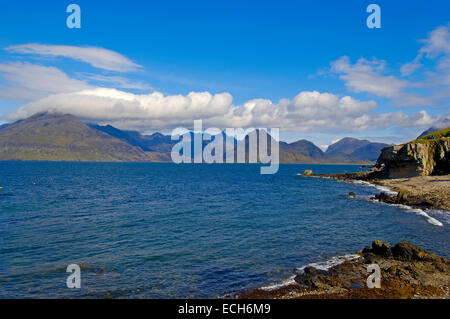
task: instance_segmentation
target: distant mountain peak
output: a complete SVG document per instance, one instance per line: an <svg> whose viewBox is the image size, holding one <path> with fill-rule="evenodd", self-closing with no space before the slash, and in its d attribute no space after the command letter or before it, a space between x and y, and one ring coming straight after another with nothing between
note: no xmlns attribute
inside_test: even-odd
<svg viewBox="0 0 450 319"><path fill-rule="evenodd" d="M46 113L38 113L26 119L13 123L0 126L0 160L39 160L62 161L170 161L170 154L173 147L179 141L172 141L171 136L156 132L150 135L144 135L137 131L131 131L121 130L110 125L87 124L71 114L48 112ZM360 163L375 162L380 152L388 144L375 143L350 137L346 137L331 145L330 145L325 153L312 142L303 139L290 143L279 141L280 162L285 163ZM245 139L246 146L249 142L248 135ZM272 139L270 132L267 136L268 140ZM203 141L203 147L210 141ZM252 134L259 133L256 129ZM268 143L269 149L273 143ZM238 142L233 138L234 143Z"/></svg>
<svg viewBox="0 0 450 319"><path fill-rule="evenodd" d="M447 117L443 119L443 120L436 123L431 127L425 131L420 134L417 138L419 138L426 135L437 132L443 129L449 128L450 126L450 117Z"/></svg>
<svg viewBox="0 0 450 319"><path fill-rule="evenodd" d="M330 145L325 152L325 156L328 158L335 158L337 159L342 158L343 160L347 159L354 160L369 161L371 162L376 161L382 149L389 145L382 143L374 143L367 140L362 140L355 138L349 137L345 137Z"/></svg>
<svg viewBox="0 0 450 319"><path fill-rule="evenodd" d="M159 155L146 153L139 148L135 147L108 134L95 130L74 116L69 114L47 113L38 113L24 120L13 123L0 130L0 160L26 160L49 161L97 161L101 162L132 161L144 161L157 160Z"/></svg>

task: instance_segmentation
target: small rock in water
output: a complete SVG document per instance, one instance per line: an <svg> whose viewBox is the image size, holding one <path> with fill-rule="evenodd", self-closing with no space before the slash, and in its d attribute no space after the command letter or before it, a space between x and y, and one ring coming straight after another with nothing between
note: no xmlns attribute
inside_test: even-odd
<svg viewBox="0 0 450 319"><path fill-rule="evenodd" d="M312 170L305 170L303 174L301 175L304 176L311 176L312 174Z"/></svg>
<svg viewBox="0 0 450 319"><path fill-rule="evenodd" d="M349 194L344 197L348 198L356 198L356 194L352 192L349 193Z"/></svg>
<svg viewBox="0 0 450 319"><path fill-rule="evenodd" d="M383 192L379 193L381 194L374 195L376 196L372 198L381 202L392 204L398 203L397 202L397 198L389 195Z"/></svg>

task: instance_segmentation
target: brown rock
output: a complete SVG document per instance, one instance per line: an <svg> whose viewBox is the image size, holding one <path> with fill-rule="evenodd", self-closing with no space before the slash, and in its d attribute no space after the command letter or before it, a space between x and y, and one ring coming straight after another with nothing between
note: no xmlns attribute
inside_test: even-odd
<svg viewBox="0 0 450 319"><path fill-rule="evenodd" d="M303 174L301 175L304 176L312 176L313 173L312 170L305 170Z"/></svg>
<svg viewBox="0 0 450 319"><path fill-rule="evenodd" d="M390 257L392 256L392 252L389 243L383 242L380 240L375 240L372 244L372 252L373 254L385 257Z"/></svg>
<svg viewBox="0 0 450 319"><path fill-rule="evenodd" d="M414 245L408 242L404 241L397 244L392 248L392 253L395 259L405 261L421 260L424 256L425 255L425 251L421 248Z"/></svg>

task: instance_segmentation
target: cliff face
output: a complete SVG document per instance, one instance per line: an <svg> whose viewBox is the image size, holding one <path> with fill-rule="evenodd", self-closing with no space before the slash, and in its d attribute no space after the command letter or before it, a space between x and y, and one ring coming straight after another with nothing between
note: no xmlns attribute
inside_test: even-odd
<svg viewBox="0 0 450 319"><path fill-rule="evenodd" d="M388 147L383 149L377 161L377 166L380 167L384 166L384 172L387 178L401 178L418 176L439 175L443 175L450 174L450 137L448 137L448 129L433 134L428 135L411 142L405 144Z"/></svg>

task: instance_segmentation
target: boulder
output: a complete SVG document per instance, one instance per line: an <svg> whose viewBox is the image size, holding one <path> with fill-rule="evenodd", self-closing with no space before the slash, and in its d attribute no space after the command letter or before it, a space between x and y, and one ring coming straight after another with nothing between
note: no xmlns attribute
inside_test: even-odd
<svg viewBox="0 0 450 319"><path fill-rule="evenodd" d="M392 253L391 248L389 243L383 242L380 240L375 240L372 244L372 249L371 251L373 254L385 257L391 257L392 255Z"/></svg>
<svg viewBox="0 0 450 319"><path fill-rule="evenodd" d="M312 170L305 170L303 174L301 175L304 176L311 176L313 174Z"/></svg>
<svg viewBox="0 0 450 319"><path fill-rule="evenodd" d="M392 204L396 204L397 202L397 198L389 195L383 192L379 194L378 194L373 197L373 199L377 200L381 202Z"/></svg>
<svg viewBox="0 0 450 319"><path fill-rule="evenodd" d="M397 198L397 202L400 203L407 203L408 201L408 196L405 190L400 190L398 193Z"/></svg>
<svg viewBox="0 0 450 319"><path fill-rule="evenodd" d="M299 284L302 285L306 286L310 288L324 288L328 286L325 282L327 272L322 270L319 270L315 268L310 266L305 268L303 273L296 276L294 280Z"/></svg>
<svg viewBox="0 0 450 319"><path fill-rule="evenodd" d="M404 241L397 244L392 248L392 253L394 258L398 260L405 261L407 261L422 260L426 253L423 249L408 242Z"/></svg>
<svg viewBox="0 0 450 319"><path fill-rule="evenodd" d="M304 272L305 274L314 275L323 274L327 274L327 271L323 270L320 270L314 267L310 266L304 268Z"/></svg>

